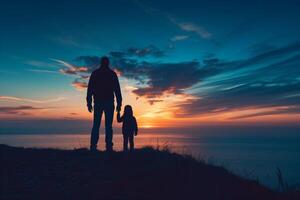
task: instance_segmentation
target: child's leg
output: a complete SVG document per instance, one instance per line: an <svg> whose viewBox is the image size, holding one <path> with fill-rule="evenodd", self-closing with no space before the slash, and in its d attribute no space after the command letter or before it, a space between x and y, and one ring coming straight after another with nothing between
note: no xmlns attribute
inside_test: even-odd
<svg viewBox="0 0 300 200"><path fill-rule="evenodd" d="M130 150L134 150L134 135L132 134L130 134L129 139L130 146Z"/></svg>
<svg viewBox="0 0 300 200"><path fill-rule="evenodd" d="M128 135L124 134L123 135L123 150L126 151L128 150Z"/></svg>

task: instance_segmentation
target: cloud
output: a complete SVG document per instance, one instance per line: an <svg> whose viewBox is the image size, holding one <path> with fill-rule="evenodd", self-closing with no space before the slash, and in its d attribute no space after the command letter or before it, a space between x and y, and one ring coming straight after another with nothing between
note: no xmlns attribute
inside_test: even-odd
<svg viewBox="0 0 300 200"><path fill-rule="evenodd" d="M91 76L87 75L80 75L80 78L84 80L89 80L89 77Z"/></svg>
<svg viewBox="0 0 300 200"><path fill-rule="evenodd" d="M60 37L50 38L54 41L67 46L80 47L81 45L76 41L75 41L74 37L70 36L58 36Z"/></svg>
<svg viewBox="0 0 300 200"><path fill-rule="evenodd" d="M62 60L56 59L50 59L70 69L73 69L77 67L78 66L69 63Z"/></svg>
<svg viewBox="0 0 300 200"><path fill-rule="evenodd" d="M157 47L153 45L149 45L149 46L143 48L131 47L126 49L122 51L113 51L109 52L109 56L114 60L124 59L129 60L129 57L136 57L141 58L150 56L153 57L158 58L163 57L165 56L165 52L161 50ZM82 62L84 63L85 67L81 67L74 65L72 65L63 61L59 60L59 62L66 66L70 69L71 73L75 71L74 75L77 72L91 72L97 68L99 67L101 61L101 57L97 56L80 56L76 58L75 57L75 61Z"/></svg>
<svg viewBox="0 0 300 200"><path fill-rule="evenodd" d="M200 79L200 74L201 70L198 62L184 62L180 63L171 63L159 64L161 63L154 64L146 70L144 72L144 76L148 79L146 87L141 87L132 91L139 96L147 97L147 98L151 99L155 97L159 97L165 94L171 94L182 93L182 90L186 89L192 86L197 83ZM126 72L122 72L122 69L119 70L126 75Z"/></svg>
<svg viewBox="0 0 300 200"><path fill-rule="evenodd" d="M52 99L43 100L39 100L24 98L17 97L11 96L0 96L0 100L11 101L25 102L32 103L42 104L49 103L57 102L62 101L66 99L65 97L59 97Z"/></svg>
<svg viewBox="0 0 300 200"><path fill-rule="evenodd" d="M100 62L100 58L95 56L80 56L75 59L75 61L82 61L86 64L83 66L76 65L65 61L57 59L52 59L64 67L59 70L59 72L63 74L75 76L76 77L74 81L73 81L71 85L76 89L80 91L81 91L87 88L87 82L92 71L97 68Z"/></svg>
<svg viewBox="0 0 300 200"><path fill-rule="evenodd" d="M286 106L290 108L294 108L300 105L300 67L300 47L298 43L295 43L258 54L247 59L240 60L226 61L213 57L205 59L201 62L192 61L190 62L168 63L159 63L139 62L136 60L123 58L119 60L118 69L124 77L137 80L139 84L136 89L132 90L137 96L145 98L152 104L163 100L165 95L190 94L195 97L183 102L177 103L178 115L186 116L208 114L216 114L224 112L229 112L237 110L256 109L260 109ZM289 109L277 111L277 114L284 113L296 113ZM271 113L261 112L256 115L266 115Z"/></svg>
<svg viewBox="0 0 300 200"><path fill-rule="evenodd" d="M81 91L82 90L86 89L88 85L86 81L82 79L78 78L76 79L72 82L72 86L76 88L76 89Z"/></svg>
<svg viewBox="0 0 300 200"><path fill-rule="evenodd" d="M200 75L199 63L197 62L166 63L144 62L139 62L138 60L129 58L123 55L130 55L127 50L124 54L115 54L115 52L111 53L112 57L112 62L115 70L119 72L123 77L137 80L139 84L148 86L137 86L137 88L133 90L133 94L134 93L141 97L149 98L149 102L160 102L152 99L155 97L159 97L165 94L178 93L182 93L182 89L188 88L199 81ZM83 62L89 69L93 69L96 63L98 63L100 58L93 56L81 56L75 59ZM78 89L82 89L87 87L86 81L81 79L77 79L71 84Z"/></svg>
<svg viewBox="0 0 300 200"><path fill-rule="evenodd" d="M172 36L171 41L175 42L176 41L180 41L188 39L190 37L187 35L177 35L173 37Z"/></svg>
<svg viewBox="0 0 300 200"><path fill-rule="evenodd" d="M84 73L89 71L88 67L84 66L80 66L74 65L65 61L57 59L53 59L51 60L55 61L65 67L65 68L60 69L59 71L64 74L73 75L77 75L79 73L83 73L84 71Z"/></svg>
<svg viewBox="0 0 300 200"><path fill-rule="evenodd" d="M110 55L115 58L132 57L137 57L141 58L146 57L151 57L158 58L166 56L164 51L153 45L151 45L141 48L135 47L131 47L125 50L121 51L114 51L110 52Z"/></svg>
<svg viewBox="0 0 300 200"><path fill-rule="evenodd" d="M1 106L0 109L0 114L4 114L21 115L26 115L30 114L26 111L37 110L46 109L44 108L40 108L29 106L21 106L13 107L5 106Z"/></svg>
<svg viewBox="0 0 300 200"><path fill-rule="evenodd" d="M35 60L30 60L26 62L26 64L36 67L43 67L52 68L56 68L57 66L55 64L41 61Z"/></svg>
<svg viewBox="0 0 300 200"><path fill-rule="evenodd" d="M300 51L300 42L295 42L297 43L292 44L279 48L273 49L269 51L264 52L253 57L249 59L248 59L243 63L241 64L244 65L258 64L261 62L266 61L271 59L282 58L282 56L291 55L292 53L296 53Z"/></svg>
<svg viewBox="0 0 300 200"><path fill-rule="evenodd" d="M62 60L56 59L51 59L51 60L55 61L65 67L65 68L60 69L59 71L64 74L75 75L79 74L77 73L88 72L88 67L84 66L78 66L67 62Z"/></svg>
<svg viewBox="0 0 300 200"><path fill-rule="evenodd" d="M163 102L163 100L161 99L149 99L148 101L150 105L153 105L154 103Z"/></svg>
<svg viewBox="0 0 300 200"><path fill-rule="evenodd" d="M35 60L31 60L24 62L28 65L30 65L34 67L38 67L37 68L29 69L27 69L27 71L39 73L55 74L59 74L59 71L54 69L54 68L58 68L57 64L57 61L55 61L56 63L51 63Z"/></svg>
<svg viewBox="0 0 300 200"><path fill-rule="evenodd" d="M48 70L38 69L26 69L31 72L43 73L58 74L60 73L57 71Z"/></svg>
<svg viewBox="0 0 300 200"><path fill-rule="evenodd" d="M260 54L266 52L271 51L277 48L275 46L268 43L263 42L265 43L260 43L253 45L248 48L251 54L252 53L254 55Z"/></svg>
<svg viewBox="0 0 300 200"><path fill-rule="evenodd" d="M161 50L155 46L154 45L150 45L150 46L142 48L138 48L134 47L128 48L125 53L128 56L147 57L145 56L159 57L157 58L165 56L165 53Z"/></svg>
<svg viewBox="0 0 300 200"><path fill-rule="evenodd" d="M197 99L190 101L177 105L180 110L182 115L204 114L215 114L225 112L246 110L249 109L259 109L272 107L285 106L291 107L300 106L300 98L296 96L289 96L290 94L299 93L300 89L300 82L295 84L289 84L284 86L278 85L271 86L261 85L253 85L249 84L228 89L229 90L217 90L201 96Z"/></svg>
<svg viewBox="0 0 300 200"><path fill-rule="evenodd" d="M274 110L266 111L259 112L255 113L240 115L233 117L229 118L232 119L242 119L256 117L268 116L272 115L285 114L300 114L300 106L290 106L288 107L275 107Z"/></svg>
<svg viewBox="0 0 300 200"><path fill-rule="evenodd" d="M79 61L83 61L85 64L86 65L90 68L93 67L97 67L99 66L101 61L101 57L95 56L80 56L78 57L74 60Z"/></svg>
<svg viewBox="0 0 300 200"><path fill-rule="evenodd" d="M145 62L140 62L134 59L129 59L123 58L121 59L116 59L114 65L123 77L137 81L136 89L131 90L138 96L146 98L151 104L162 101L161 97L170 95L175 94L183 94L186 90L190 88L196 84L202 79L206 77L216 73L216 69L212 67L208 68L204 66L201 66L199 62L195 61L172 63ZM156 101L157 98L160 101Z"/></svg>
<svg viewBox="0 0 300 200"><path fill-rule="evenodd" d="M190 95L191 98L176 102L174 105L177 110L177 115L188 116L196 115L215 114L240 110L257 109L257 116L285 113L292 113L292 109L283 109L270 112L262 112L261 109L276 107L280 107L297 108L300 104L300 43L294 43L284 46L275 48L267 49L248 58L236 60L223 60L212 55L200 61L196 60L175 63L169 62L162 63L157 61L144 61L142 57L134 56L134 50L114 51L109 53L114 69L123 77L129 79L133 79L135 83L131 91L139 97L146 99L151 104L153 104L161 102L173 95ZM83 62L88 72L93 71L100 61L100 57L94 56L80 56L75 60ZM72 85L81 90L87 87L88 74L75 69L77 77ZM72 66L77 69L80 66ZM245 118L250 116L240 116Z"/></svg>
<svg viewBox="0 0 300 200"><path fill-rule="evenodd" d="M137 1L134 1L145 13L153 15L158 15L165 18L166 19L171 23L175 25L182 30L188 32L193 32L200 36L201 38L206 39L210 39L212 36L213 35L202 26L199 25L192 22L181 22L172 15L171 14L158 9L145 4L140 1L136 0Z"/></svg>
<svg viewBox="0 0 300 200"><path fill-rule="evenodd" d="M123 64L128 65L129 60L130 61L137 61L134 59L129 58L132 57L142 58L150 56L157 58L164 57L165 55L164 51L160 50L160 49L153 45L149 45L149 46L143 48L131 47L126 49L122 51L112 51L107 54L111 57L112 65L119 64ZM55 60L64 66L68 68L64 69L59 70L65 74L78 75L83 78L82 73L90 73L99 67L101 61L101 57L97 56L79 56L75 58L75 61L79 62L83 62L84 66L80 66L71 64L67 62L60 60ZM85 79L89 77L86 74L84 75ZM116 71L119 68L115 68ZM125 63L123 62L127 62L127 64Z"/></svg>
<svg viewBox="0 0 300 200"><path fill-rule="evenodd" d="M166 14L166 18L172 23L176 25L176 26L182 30L187 32L191 32L195 33L201 37L201 38L206 39L210 39L212 36L213 35L202 26L199 25L192 22L182 22L177 19L169 14Z"/></svg>
<svg viewBox="0 0 300 200"><path fill-rule="evenodd" d="M206 64L211 67L215 68L214 73L210 74L206 77L196 89L194 95L198 96L198 99L194 99L177 105L183 115L202 114L215 114L217 113L251 109L262 109L274 107L286 107L289 109L282 109L274 111L262 112L258 112L254 114L243 116L240 118L269 115L273 114L294 113L299 113L300 99L300 81L299 77L300 71L300 45L296 43L279 48L256 55L247 59L228 62L217 60L213 61L210 59Z"/></svg>
<svg viewBox="0 0 300 200"><path fill-rule="evenodd" d="M211 38L212 34L205 29L204 27L197 25L193 23L187 22L183 22L185 23L177 23L178 26L183 30L189 32L193 32L197 34L204 39L206 39Z"/></svg>
<svg viewBox="0 0 300 200"><path fill-rule="evenodd" d="M148 46L143 48L130 47L123 51L112 51L107 55L110 55L112 64L114 69L118 75L124 76L128 78L131 76L135 76L137 73L142 73L135 77L142 82L141 74L146 70L141 67L142 71L137 70L136 65L137 67L137 60L129 57L135 57L142 58L150 56L157 58L165 56L165 53L161 50L153 45ZM87 81L91 72L98 68L102 57L96 56L80 56L75 58L75 61L79 62L83 62L83 66L75 65L62 60L52 59L67 68L60 69L60 73L67 74L77 76L77 78L73 81L72 86L79 90L84 90L87 86ZM136 69L132 70L132 67Z"/></svg>

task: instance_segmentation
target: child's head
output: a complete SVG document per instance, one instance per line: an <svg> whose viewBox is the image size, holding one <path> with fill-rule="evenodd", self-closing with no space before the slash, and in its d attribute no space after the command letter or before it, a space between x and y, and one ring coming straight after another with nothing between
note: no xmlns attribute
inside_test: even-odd
<svg viewBox="0 0 300 200"><path fill-rule="evenodd" d="M130 105L126 105L124 109L124 116L133 116L133 111L131 106Z"/></svg>

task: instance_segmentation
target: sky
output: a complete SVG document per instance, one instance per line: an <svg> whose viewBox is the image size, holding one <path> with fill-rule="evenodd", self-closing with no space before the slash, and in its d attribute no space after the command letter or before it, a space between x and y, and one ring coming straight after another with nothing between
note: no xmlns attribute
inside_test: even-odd
<svg viewBox="0 0 300 200"><path fill-rule="evenodd" d="M59 0L29 1L2 0L0 10L0 114L1 124L13 124L17 121L26 121L28 126L34 126L38 120L53 121L61 127L73 120L77 122L91 120L93 116L87 111L85 99L87 83L91 72L99 67L99 59L105 55L111 59L111 68L115 70L119 76L123 98L123 105L131 104L140 127L148 128L167 127L185 127L201 125L222 124L254 125L263 124L273 125L282 124L298 124L300 116L300 2L291 0L279 1L256 0L250 1L212 1L192 0L179 1L147 0L73 1Z"/></svg>

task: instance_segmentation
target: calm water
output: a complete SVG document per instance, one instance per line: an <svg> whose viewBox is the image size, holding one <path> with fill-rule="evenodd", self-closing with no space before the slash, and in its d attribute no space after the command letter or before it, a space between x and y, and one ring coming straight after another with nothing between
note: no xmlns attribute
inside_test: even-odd
<svg viewBox="0 0 300 200"><path fill-rule="evenodd" d="M275 173L276 167L279 167L282 171L284 179L291 185L296 185L300 184L300 134L261 134L257 135L249 134L194 134L196 133L184 134L165 133L163 134L148 133L146 134L140 134L136 139L136 147L150 146L169 146L174 151L180 153L186 153L191 154L197 158L203 159L210 163L223 166L237 174L250 178L257 179L264 184L275 189L277 188L277 179ZM89 141L89 134L62 134L40 135L14 135L2 134L0 137L0 143L16 146L33 147L47 147L68 149L88 147ZM119 151L122 146L122 139L121 135L114 134L114 139L115 149ZM103 134L100 137L100 149L104 148L103 139Z"/></svg>

